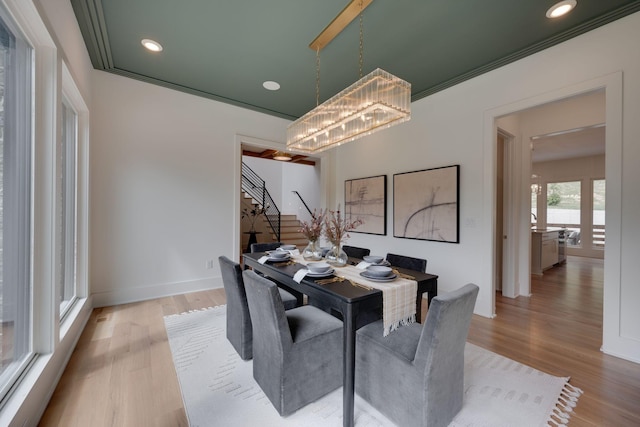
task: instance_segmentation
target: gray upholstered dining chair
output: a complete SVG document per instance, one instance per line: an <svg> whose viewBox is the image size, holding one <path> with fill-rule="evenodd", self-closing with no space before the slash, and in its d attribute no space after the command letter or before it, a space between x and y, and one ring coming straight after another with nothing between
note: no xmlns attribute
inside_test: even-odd
<svg viewBox="0 0 640 427"><path fill-rule="evenodd" d="M343 323L327 313L309 305L285 311L275 284L270 280L258 275L254 271L246 270L243 274L246 287L249 308L253 321L254 350L253 369L254 378L281 416L286 416L342 386Z"/></svg>
<svg viewBox="0 0 640 427"><path fill-rule="evenodd" d="M264 252L274 250L281 246L282 246L283 242L262 242L260 243L252 243L250 247L250 251L251 253L260 252Z"/></svg>
<svg viewBox="0 0 640 427"><path fill-rule="evenodd" d="M345 245L343 245L342 248L346 254L350 257L354 258L363 259L365 255L366 256L370 255L370 249L364 248Z"/></svg>
<svg viewBox="0 0 640 427"><path fill-rule="evenodd" d="M241 266L224 256L219 256L219 262L227 301L226 320L226 334L227 338L243 360L248 360L253 357L252 342L253 344L252 323L248 307ZM294 308L298 305L296 297L285 290L281 289L279 291L285 309L289 309Z"/></svg>
<svg viewBox="0 0 640 427"><path fill-rule="evenodd" d="M386 259L391 265L396 267L409 269L415 271L426 272L427 263L426 259L410 257L409 256L387 253Z"/></svg>
<svg viewBox="0 0 640 427"><path fill-rule="evenodd" d="M384 337L381 321L366 325L357 331L356 356L356 392L399 426L447 426L462 407L464 390L464 351L470 323L479 288L474 284L468 284L458 290L435 297L431 303L424 326L417 324L403 326Z"/></svg>

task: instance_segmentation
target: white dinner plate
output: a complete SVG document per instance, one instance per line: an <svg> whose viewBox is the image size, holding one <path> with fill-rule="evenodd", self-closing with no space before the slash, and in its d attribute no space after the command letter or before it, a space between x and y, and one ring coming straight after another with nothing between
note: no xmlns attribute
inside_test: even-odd
<svg viewBox="0 0 640 427"><path fill-rule="evenodd" d="M306 276L314 278L326 277L332 275L335 271L336 270L332 268L326 272L320 273L312 273L310 270L306 275Z"/></svg>
<svg viewBox="0 0 640 427"><path fill-rule="evenodd" d="M371 281L376 282L389 282L395 280L397 277L396 273L389 276L383 277L374 277L370 275L369 275L365 272L361 272L360 275L365 278Z"/></svg>

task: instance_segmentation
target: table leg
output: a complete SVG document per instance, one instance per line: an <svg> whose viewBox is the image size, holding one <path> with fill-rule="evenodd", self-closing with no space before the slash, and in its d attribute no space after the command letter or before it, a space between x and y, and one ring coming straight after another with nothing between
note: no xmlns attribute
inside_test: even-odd
<svg viewBox="0 0 640 427"><path fill-rule="evenodd" d="M355 328L356 324L352 307L349 303L347 307L347 311L343 316L343 341L344 349L343 372L343 427L354 427L354 409L355 377Z"/></svg>
<svg viewBox="0 0 640 427"><path fill-rule="evenodd" d="M428 293L428 300L427 304L428 308L433 298L438 295L437 286L437 281L436 281L433 287L433 291Z"/></svg>

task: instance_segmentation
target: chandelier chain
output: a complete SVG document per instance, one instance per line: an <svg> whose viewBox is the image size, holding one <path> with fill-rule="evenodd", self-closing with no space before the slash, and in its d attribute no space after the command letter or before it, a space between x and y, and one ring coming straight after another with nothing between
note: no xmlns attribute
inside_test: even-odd
<svg viewBox="0 0 640 427"><path fill-rule="evenodd" d="M316 51L316 106L320 105L319 104L320 90L320 48L318 47Z"/></svg>
<svg viewBox="0 0 640 427"><path fill-rule="evenodd" d="M362 0L360 0L360 5L359 28L359 78L362 78L363 74L363 44L364 46L363 39L363 4Z"/></svg>

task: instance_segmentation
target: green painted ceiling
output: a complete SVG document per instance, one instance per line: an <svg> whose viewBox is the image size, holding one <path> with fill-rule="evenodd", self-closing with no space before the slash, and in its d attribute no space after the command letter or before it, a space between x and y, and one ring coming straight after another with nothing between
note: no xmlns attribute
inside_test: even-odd
<svg viewBox="0 0 640 427"><path fill-rule="evenodd" d="M281 117L295 120L316 105L316 54L307 46L347 4L349 0L71 0L94 68L165 86ZM375 0L364 12L364 75L376 68L381 68L412 83L412 100L416 100L640 10L640 0L579 0L576 9L567 16L554 20L545 17L546 10L557 0ZM320 103L358 79L359 26L357 18L321 52ZM161 43L165 49L159 53L149 53L140 44L142 38L151 38ZM266 79L281 83L280 91L267 91L261 86Z"/></svg>

